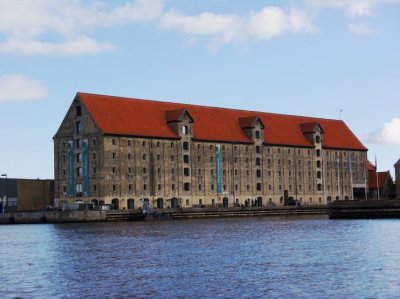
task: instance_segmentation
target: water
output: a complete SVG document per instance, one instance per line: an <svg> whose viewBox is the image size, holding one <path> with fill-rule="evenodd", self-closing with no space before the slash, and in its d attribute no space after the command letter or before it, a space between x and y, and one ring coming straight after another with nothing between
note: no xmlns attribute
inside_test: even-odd
<svg viewBox="0 0 400 299"><path fill-rule="evenodd" d="M225 219L181 221L118 223L18 225L0 226L0 298L192 298L394 298L400 298L400 220L329 220L322 216L310 217Z"/></svg>

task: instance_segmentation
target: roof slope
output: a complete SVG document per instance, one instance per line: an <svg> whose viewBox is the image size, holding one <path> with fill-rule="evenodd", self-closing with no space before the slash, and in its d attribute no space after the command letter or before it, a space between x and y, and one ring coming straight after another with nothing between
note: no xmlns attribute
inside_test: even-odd
<svg viewBox="0 0 400 299"><path fill-rule="evenodd" d="M386 182L390 175L390 174L388 171L384 172L380 172L376 173L375 171L371 171L369 174L368 181L368 185L370 189L376 189L379 183L379 189L384 188L384 186Z"/></svg>
<svg viewBox="0 0 400 299"><path fill-rule="evenodd" d="M166 120L166 111L186 109L193 119L193 138L199 140L238 142L250 143L251 141L242 130L239 123L239 118L254 117L259 117L265 127L264 132L264 143L273 145L312 146L302 133L300 124L318 122L324 130L323 147L344 149L367 150L364 146L350 130L343 121L300 116L296 116L268 113L203 106L135 99L131 99L118 97L83 93L76 94L85 105L100 129L106 134L126 135L169 138L179 138L169 126Z"/></svg>

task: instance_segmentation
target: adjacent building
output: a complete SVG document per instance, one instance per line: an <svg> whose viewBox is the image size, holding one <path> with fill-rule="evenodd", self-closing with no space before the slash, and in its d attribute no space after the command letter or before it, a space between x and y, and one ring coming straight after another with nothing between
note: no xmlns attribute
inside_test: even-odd
<svg viewBox="0 0 400 299"><path fill-rule="evenodd" d="M56 201L69 203L80 200L101 204L112 204L117 208L138 208L144 201L157 208L169 208L203 206L261 205L287 205L299 202L303 204L325 204L335 200L365 198L368 180L367 167L367 149L352 132L342 120L337 120L210 107L81 93L78 93L72 103L54 138L55 178Z"/></svg>
<svg viewBox="0 0 400 299"><path fill-rule="evenodd" d="M25 211L34 211L47 209L54 201L54 180L27 179L13 178L0 178L0 213L7 213Z"/></svg>

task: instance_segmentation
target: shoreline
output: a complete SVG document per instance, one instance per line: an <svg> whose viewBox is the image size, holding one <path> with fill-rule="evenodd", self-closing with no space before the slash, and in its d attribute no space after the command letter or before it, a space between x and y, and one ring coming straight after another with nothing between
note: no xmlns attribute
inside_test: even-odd
<svg viewBox="0 0 400 299"><path fill-rule="evenodd" d="M152 214L144 215L141 209L131 210L114 210L108 211L86 210L47 211L41 212L20 212L0 214L0 224L34 224L47 223L51 224L62 223L77 223L100 222L144 221L181 220L215 218L231 218L254 217L288 216L309 215L328 215L328 210L327 206L306 206L302 207L241 207L219 208L199 208L155 210Z"/></svg>

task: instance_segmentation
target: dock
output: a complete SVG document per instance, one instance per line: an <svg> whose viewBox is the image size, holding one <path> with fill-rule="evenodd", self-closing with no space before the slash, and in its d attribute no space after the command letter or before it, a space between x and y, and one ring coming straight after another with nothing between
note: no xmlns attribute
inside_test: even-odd
<svg viewBox="0 0 400 299"><path fill-rule="evenodd" d="M328 214L330 219L373 219L396 218L400 218L400 200L363 200L359 201L336 201L332 203L328 206Z"/></svg>

